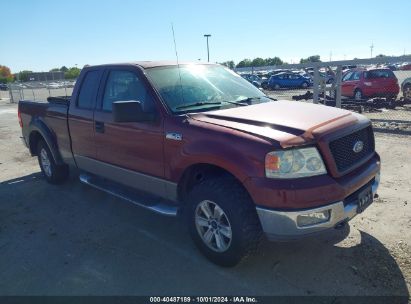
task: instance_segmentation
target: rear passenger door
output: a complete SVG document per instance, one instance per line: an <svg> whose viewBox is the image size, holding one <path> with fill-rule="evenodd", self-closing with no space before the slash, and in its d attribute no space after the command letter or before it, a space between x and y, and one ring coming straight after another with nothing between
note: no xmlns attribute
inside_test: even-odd
<svg viewBox="0 0 411 304"><path fill-rule="evenodd" d="M74 92L71 100L68 118L68 122L70 131L72 149L77 165L81 168L87 165L88 160L96 158L96 153L94 135L94 110L96 103L97 95L102 77L103 71L100 69L90 69L78 79L79 85L79 89Z"/></svg>

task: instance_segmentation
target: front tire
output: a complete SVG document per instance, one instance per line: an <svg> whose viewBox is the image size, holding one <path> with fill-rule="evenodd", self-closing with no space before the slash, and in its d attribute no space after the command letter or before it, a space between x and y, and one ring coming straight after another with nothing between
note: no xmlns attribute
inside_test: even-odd
<svg viewBox="0 0 411 304"><path fill-rule="evenodd" d="M37 153L39 165L44 176L49 183L54 184L58 184L64 182L68 178L69 172L67 165L57 165L53 157L49 148L45 142L42 139L38 144L37 149Z"/></svg>
<svg viewBox="0 0 411 304"><path fill-rule="evenodd" d="M257 248L262 236L261 228L254 204L245 189L235 180L231 178L215 178L204 181L195 186L189 194L187 200L187 218L190 235L198 248L209 260L218 265L226 267L230 267L234 266L244 259Z"/></svg>

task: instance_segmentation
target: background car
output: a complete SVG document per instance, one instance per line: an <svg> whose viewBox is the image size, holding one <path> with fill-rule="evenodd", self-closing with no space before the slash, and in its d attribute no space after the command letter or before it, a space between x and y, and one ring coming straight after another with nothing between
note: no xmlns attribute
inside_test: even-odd
<svg viewBox="0 0 411 304"><path fill-rule="evenodd" d="M241 76L245 79L251 83L255 86L259 88L260 88L262 83L262 79L256 75L252 74L242 74Z"/></svg>
<svg viewBox="0 0 411 304"><path fill-rule="evenodd" d="M280 74L272 75L269 79L268 84L268 88L277 90L281 88L306 88L310 86L312 86L313 82L311 78L306 76L303 76L299 74L295 73L278 73Z"/></svg>
<svg viewBox="0 0 411 304"><path fill-rule="evenodd" d="M401 89L403 93L403 96L405 100L410 100L411 102L411 77L409 77L404 80L401 85Z"/></svg>
<svg viewBox="0 0 411 304"><path fill-rule="evenodd" d="M321 79L325 80L326 83L329 84L333 82L334 80L334 75L328 72L326 73L322 71L319 71L319 75ZM310 78L314 78L314 71L308 71L308 74L312 77Z"/></svg>
<svg viewBox="0 0 411 304"><path fill-rule="evenodd" d="M402 70L407 70L405 71L411 70L411 63L407 63L403 64L399 69Z"/></svg>
<svg viewBox="0 0 411 304"><path fill-rule="evenodd" d="M0 83L0 90L3 91L7 91L8 89L8 88L7 84Z"/></svg>
<svg viewBox="0 0 411 304"><path fill-rule="evenodd" d="M342 79L341 92L342 96L353 98L356 100L360 100L368 98L380 97L384 97L392 99L395 99L399 93L399 87L398 80L393 72L387 68L378 68L374 69L357 69L351 70L345 73Z"/></svg>

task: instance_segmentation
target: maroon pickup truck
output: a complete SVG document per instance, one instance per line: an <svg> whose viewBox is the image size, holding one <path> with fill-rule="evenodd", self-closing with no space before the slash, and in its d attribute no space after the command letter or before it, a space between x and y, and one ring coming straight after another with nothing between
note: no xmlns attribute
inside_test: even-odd
<svg viewBox="0 0 411 304"><path fill-rule="evenodd" d="M80 181L158 213L171 216L180 215L186 220L192 238L202 253L215 263L225 266L235 265L256 247L263 233L271 240L286 240L299 238L342 226L371 204L379 183L380 159L375 150L373 130L369 120L358 114L321 105L273 100L231 70L215 64L155 62L86 66L78 78L71 98L53 98L43 103L20 100L18 114L24 140L32 155L37 155L43 176L51 183L60 183L66 179L70 168L79 172Z"/></svg>

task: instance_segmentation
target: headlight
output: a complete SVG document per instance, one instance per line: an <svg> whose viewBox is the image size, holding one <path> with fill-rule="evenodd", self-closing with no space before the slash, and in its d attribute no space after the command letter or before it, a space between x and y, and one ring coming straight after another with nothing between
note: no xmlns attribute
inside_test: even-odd
<svg viewBox="0 0 411 304"><path fill-rule="evenodd" d="M318 151L314 146L309 148L302 148L271 152L266 155L265 162L265 167L266 177L271 178L282 178L287 179L305 177L326 174L324 163Z"/></svg>

